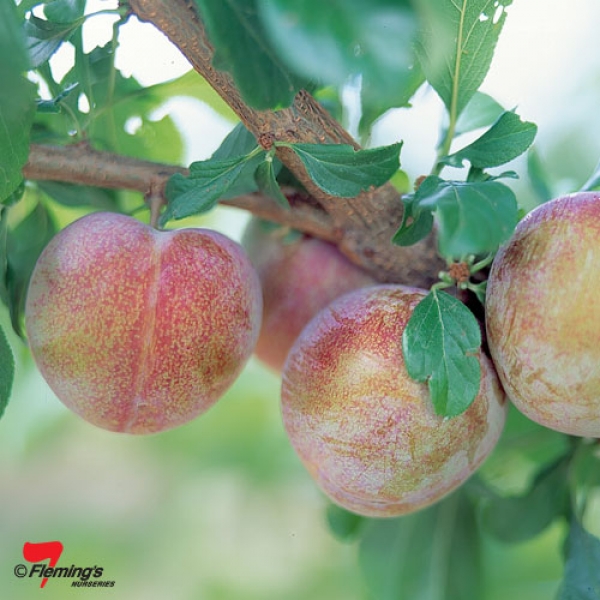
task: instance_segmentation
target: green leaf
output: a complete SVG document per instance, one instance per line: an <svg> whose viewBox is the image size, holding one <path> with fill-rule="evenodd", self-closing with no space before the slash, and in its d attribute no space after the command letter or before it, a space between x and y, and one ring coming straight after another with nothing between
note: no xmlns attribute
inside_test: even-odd
<svg viewBox="0 0 600 600"><path fill-rule="evenodd" d="M412 201L411 214L413 219L423 219L422 212L436 212L438 227L438 241L441 254L447 258L451 259L471 254L483 254L495 251L512 233L517 222L517 204L515 195L510 188L493 179L471 182L446 181L434 176L430 176L422 182ZM402 241L408 224L403 224L394 238Z"/></svg>
<svg viewBox="0 0 600 600"><path fill-rule="evenodd" d="M0 418L1 418L5 410L9 400L14 378L14 358L8 341L2 328L0 326Z"/></svg>
<svg viewBox="0 0 600 600"><path fill-rule="evenodd" d="M64 206L89 206L104 210L118 212L116 194L111 190L107 190L99 188L53 181L37 181L37 187L60 204Z"/></svg>
<svg viewBox="0 0 600 600"><path fill-rule="evenodd" d="M399 156L402 143L397 143L388 146L356 151L352 146L343 144L288 144L302 161L308 174L317 186L331 196L344 197L354 197L373 186L378 187L387 182L399 168Z"/></svg>
<svg viewBox="0 0 600 600"><path fill-rule="evenodd" d="M446 293L433 289L415 308L403 333L402 344L405 364L410 377L420 382L427 382L436 414L451 417L459 415L469 407L479 393L481 374L479 356L481 341L481 334L479 324L471 312L462 302Z"/></svg>
<svg viewBox="0 0 600 600"><path fill-rule="evenodd" d="M291 104L297 92L304 86L304 82L289 72L269 42L263 26L258 16L255 0L196 0L203 21L206 25L211 42L215 49L213 62L216 69L230 72L245 101L255 109L261 110L285 107Z"/></svg>
<svg viewBox="0 0 600 600"><path fill-rule="evenodd" d="M551 179L543 164L539 154L535 147L531 147L527 155L527 171L531 186L535 193L538 203L544 203L553 198L552 185ZM600 169L598 169L598 184L600 184ZM588 191L585 187L580 191ZM593 184L593 179L589 181Z"/></svg>
<svg viewBox="0 0 600 600"><path fill-rule="evenodd" d="M78 87L78 83L74 83L67 86L62 90L53 98L49 100L44 100L38 99L36 102L38 112L51 113L61 113L61 102L70 95L70 93Z"/></svg>
<svg viewBox="0 0 600 600"><path fill-rule="evenodd" d="M389 181L400 194L404 195L408 194L411 189L410 179L405 170L399 169L394 174Z"/></svg>
<svg viewBox="0 0 600 600"><path fill-rule="evenodd" d="M537 475L528 491L524 495L513 497L504 497L496 495L482 505L481 520L483 527L496 538L506 543L516 543L525 541L538 535L548 527L557 517L564 515L568 506L569 496L569 489L567 483L567 475L570 463L564 457L548 467L543 468Z"/></svg>
<svg viewBox="0 0 600 600"><path fill-rule="evenodd" d="M240 122L232 129L212 155L210 159L219 160L223 160L248 154L254 150L257 146L257 141L255 136L246 128L244 124Z"/></svg>
<svg viewBox="0 0 600 600"><path fill-rule="evenodd" d="M57 231L48 210L39 202L32 211L12 230L8 230L7 249L7 266L6 283L12 327L19 336L23 337L22 322L26 294L31 274L41 252Z"/></svg>
<svg viewBox="0 0 600 600"><path fill-rule="evenodd" d="M30 132L35 113L35 85L22 74L29 68L29 60L20 28L17 20L14 2L0 2L0 54L3 58L0 63L0 203L10 196L22 182L22 169L28 159Z"/></svg>
<svg viewBox="0 0 600 600"><path fill-rule="evenodd" d="M17 11L20 18L24 20L26 14L32 9L36 6L43 3L43 0L21 0L18 4Z"/></svg>
<svg viewBox="0 0 600 600"><path fill-rule="evenodd" d="M466 147L451 155L441 159L441 163L455 167L463 167L463 160L468 160L473 167L481 169L499 166L514 159L527 150L532 143L537 132L537 126L533 123L521 121L520 117L512 112L508 111L503 113L487 132Z"/></svg>
<svg viewBox="0 0 600 600"><path fill-rule="evenodd" d="M497 101L487 94L479 91L475 93L462 112L456 123L455 132L456 136L473 131L480 128L491 126L505 110Z"/></svg>
<svg viewBox="0 0 600 600"><path fill-rule="evenodd" d="M288 200L282 192L276 178L273 158L268 157L256 168L255 176L258 187L264 193L275 200L278 204L284 208L290 208Z"/></svg>
<svg viewBox="0 0 600 600"><path fill-rule="evenodd" d="M600 162L598 162L594 171L588 180L584 184L579 191L591 191L597 189L600 185Z"/></svg>
<svg viewBox="0 0 600 600"><path fill-rule="evenodd" d="M61 101L69 110L63 111L67 117L69 113L76 115L77 121L90 139L103 149L122 154L159 162L178 163L184 150L180 131L168 114L158 120L152 113L166 101L164 89L158 87L146 88L132 77L124 77L114 64L115 52L110 42L103 47L96 47L88 54L78 51L76 64L63 79L60 85L79 84L79 93L68 96ZM69 130L73 128L73 121L68 118L61 119L53 115L49 126L65 137L69 137ZM91 106L90 113L81 113L78 103L79 94L85 94ZM132 119L138 122L135 131L131 130Z"/></svg>
<svg viewBox="0 0 600 600"><path fill-rule="evenodd" d="M264 152L253 152L247 155L221 160L210 159L193 163L190 167L190 174L187 178L180 174L175 174L170 178L166 188L168 203L167 209L161 218L161 225L172 219L179 219L211 210L224 195L234 184L246 167L251 164L253 173L264 156Z"/></svg>
<svg viewBox="0 0 600 600"><path fill-rule="evenodd" d="M178 162L182 154L183 148L183 143L180 130L170 116L166 115L160 119L150 118L145 115L141 117L141 124L132 135L125 130L126 120L123 125L123 129L118 131L116 138L118 152L128 156L142 157L149 160L169 163ZM97 121L93 130L98 131Z"/></svg>
<svg viewBox="0 0 600 600"><path fill-rule="evenodd" d="M448 185L441 185L435 198L427 199L436 203L439 228L439 247L442 254L447 257L458 257L467 254L482 254L494 251L511 236L517 221L517 200L511 189L496 180L474 183L448 182Z"/></svg>
<svg viewBox="0 0 600 600"><path fill-rule="evenodd" d="M360 532L362 526L366 521L364 517L348 511L334 504L328 504L326 512L326 516L329 527L334 536L343 541L351 541L355 539Z"/></svg>
<svg viewBox="0 0 600 600"><path fill-rule="evenodd" d="M17 188L7 197L3 199L0 203L0 205L4 205L5 207L9 207L17 203L23 196L26 190L25 181L22 179Z"/></svg>
<svg viewBox="0 0 600 600"><path fill-rule="evenodd" d="M10 299L7 287L8 253L8 237L7 212L5 208L0 207L0 299L5 306L10 307Z"/></svg>
<svg viewBox="0 0 600 600"><path fill-rule="evenodd" d="M259 0L258 6L270 40L292 70L305 78L318 81L325 85L341 87L351 78L360 75L363 107L363 121L371 122L389 108L395 106L405 106L424 79L414 51L417 29L417 19L410 2L406 0L337 0L325 2L321 0L306 0L300 3L293 0Z"/></svg>
<svg viewBox="0 0 600 600"><path fill-rule="evenodd" d="M192 69L180 77L169 81L153 85L145 88L145 95L147 94L154 98L159 102L165 102L169 99L175 97L187 97L199 100L210 107L219 115L227 120L233 122L238 119L237 115L207 81L199 75L196 71Z"/></svg>
<svg viewBox="0 0 600 600"><path fill-rule="evenodd" d="M41 19L33 15L31 15L24 25L24 30L26 38L26 44L29 52L31 63L34 68L38 67L49 60L50 57L56 52L63 42L69 38L73 33L82 23L83 18L71 23L57 23L50 21Z"/></svg>
<svg viewBox="0 0 600 600"><path fill-rule="evenodd" d="M558 600L598 600L600 596L600 540L585 530L577 519L573 517L565 546L565 570L564 579L558 595Z"/></svg>
<svg viewBox="0 0 600 600"><path fill-rule="evenodd" d="M425 238L431 231L433 227L434 220L432 212L419 210L415 204L413 195L402 198L404 205L403 219L400 227L393 237L392 242L400 246L409 246L414 244Z"/></svg>
<svg viewBox="0 0 600 600"><path fill-rule="evenodd" d="M57 23L68 23L73 22L81 18L84 14L86 0L50 0L44 4L44 14L48 20Z"/></svg>
<svg viewBox="0 0 600 600"><path fill-rule="evenodd" d="M481 564L481 549L478 535L474 509L470 501L462 491L458 491L430 507L403 517L392 519L365 520L361 530L361 540L359 550L359 563L372 597L377 600L472 600L484 597Z"/></svg>
<svg viewBox="0 0 600 600"><path fill-rule="evenodd" d="M404 72L398 75L393 82L395 85L395 91L389 95L380 95L376 94L371 86L363 84L360 91L361 101L361 115L359 125L359 130L362 135L367 136L370 134L370 130L375 121L391 108L411 107L410 101L424 82L425 78L419 62L415 61L414 65L408 66Z"/></svg>
<svg viewBox="0 0 600 600"><path fill-rule="evenodd" d="M230 133L225 138L221 144L213 154L210 160L225 160L251 154L258 148L255 136L245 127L243 123L238 123ZM235 181L222 195L220 199L227 199L257 191L259 187L255 177L257 169L264 157L264 152L259 152L256 156L247 162ZM278 166L282 163L277 162Z"/></svg>
<svg viewBox="0 0 600 600"><path fill-rule="evenodd" d="M597 451L597 445L595 441L590 439L582 442L578 447L571 465L571 485L575 484L577 490L583 498L587 498L591 494L597 493L595 488L600 488L600 456Z"/></svg>
<svg viewBox="0 0 600 600"><path fill-rule="evenodd" d="M469 169L466 181L468 183L480 183L494 181L498 181L502 179L519 179L518 174L512 170L503 172L497 175L491 175L483 170L483 169L471 166Z"/></svg>
<svg viewBox="0 0 600 600"><path fill-rule="evenodd" d="M442 99L453 121L457 118L479 88L489 69L497 42L506 18L506 8L513 0L421 0L420 5L424 18L422 40L418 47L418 53L427 79Z"/></svg>

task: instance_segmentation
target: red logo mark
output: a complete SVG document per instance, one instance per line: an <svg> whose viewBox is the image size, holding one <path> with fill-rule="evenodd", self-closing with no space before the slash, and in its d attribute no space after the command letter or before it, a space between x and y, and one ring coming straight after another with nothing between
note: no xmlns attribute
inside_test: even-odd
<svg viewBox="0 0 600 600"><path fill-rule="evenodd" d="M55 567L60 557L63 550L63 544L59 541L50 541L52 542L34 543L26 542L23 547L23 555L25 559L30 562L35 563L49 559L49 567ZM46 576L39 587L43 588L46 584L48 578Z"/></svg>

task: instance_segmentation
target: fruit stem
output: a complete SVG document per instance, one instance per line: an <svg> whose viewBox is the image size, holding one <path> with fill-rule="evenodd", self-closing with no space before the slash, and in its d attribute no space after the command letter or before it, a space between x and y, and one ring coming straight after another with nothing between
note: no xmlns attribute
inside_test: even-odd
<svg viewBox="0 0 600 600"><path fill-rule="evenodd" d="M440 290L442 290L453 286L454 284L453 282L441 281L439 281L431 286L430 290L433 292Z"/></svg>
<svg viewBox="0 0 600 600"><path fill-rule="evenodd" d="M470 273L473 274L481 270L486 267L492 263L494 258L494 254L489 254L488 256L481 260L471 265L470 269Z"/></svg>
<svg viewBox="0 0 600 600"><path fill-rule="evenodd" d="M155 190L151 190L145 197L146 202L150 210L150 225L156 229L161 229L159 222L160 214L162 209L166 204L166 199L163 194L158 192Z"/></svg>
<svg viewBox="0 0 600 600"><path fill-rule="evenodd" d="M480 302L481 304L485 306L485 299L486 295L487 281L484 281L476 284L471 282L466 282L465 289L467 289L474 293Z"/></svg>

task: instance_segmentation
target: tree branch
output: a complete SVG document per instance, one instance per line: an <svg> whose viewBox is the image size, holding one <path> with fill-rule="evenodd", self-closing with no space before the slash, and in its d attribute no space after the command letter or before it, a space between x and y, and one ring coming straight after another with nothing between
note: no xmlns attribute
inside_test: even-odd
<svg viewBox="0 0 600 600"><path fill-rule="evenodd" d="M131 190L141 192L145 197L163 196L168 179L175 173L187 174L188 170L181 167L152 162L95 150L86 143L67 146L50 146L34 144L30 146L29 159L23 171L24 178L32 180L52 180L96 187ZM292 188L284 188L283 191L290 203L291 210L284 209L272 199L260 193L248 194L220 202L225 205L241 208L263 218L296 228L313 236L337 243L338 240L330 218L318 205Z"/></svg>
<svg viewBox="0 0 600 600"><path fill-rule="evenodd" d="M28 161L23 170L23 177L32 180L51 180L111 189L126 189L141 192L146 198L163 196L168 179L175 173L187 174L188 170L182 167L153 162L96 150L85 142L68 146L31 145ZM339 245L343 235L348 240L350 234L356 232L360 234L361 230L344 231L335 225L331 218L315 200L305 193L285 186L282 190L290 204L290 210L283 208L271 198L261 193L252 193L221 201L222 204L246 210L257 216L285 225ZM432 253L431 247L425 247L422 242L420 247L402 248L398 250L411 250L417 248L415 261L401 264L405 278L400 280L415 286L428 287L437 279L438 268L432 277L431 266L436 264L437 257L428 258ZM391 281L388 271L373 272L382 281ZM355 261L368 270L370 265Z"/></svg>
<svg viewBox="0 0 600 600"><path fill-rule="evenodd" d="M188 170L181 167L152 162L95 150L86 142L63 146L57 146L33 144L30 147L28 161L23 170L23 176L27 179L60 181L84 185L114 189L126 189L142 192L145 196L155 191L162 194L169 178L176 173L187 174Z"/></svg>
<svg viewBox="0 0 600 600"><path fill-rule="evenodd" d="M182 0L129 0L130 9L140 20L150 22L165 34L181 51L195 68L231 107L259 141L283 141L295 143L346 143L358 147L355 141L307 92L301 91L290 108L274 111L259 111L247 106L228 73L217 71L212 65L213 49L207 37L205 29L192 3ZM290 149L278 148L277 155L329 215L340 248L350 259L366 268L382 281L398 281L427 286L437 279L437 273L443 265L430 239L408 248L399 248L391 243L391 238L401 221L403 208L398 194L390 184L362 194L355 198L341 200L327 195L312 182L299 158Z"/></svg>

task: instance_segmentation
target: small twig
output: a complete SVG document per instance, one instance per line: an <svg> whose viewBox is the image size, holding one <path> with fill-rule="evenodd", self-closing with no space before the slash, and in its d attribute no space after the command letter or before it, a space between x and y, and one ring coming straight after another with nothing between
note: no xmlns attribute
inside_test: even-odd
<svg viewBox="0 0 600 600"><path fill-rule="evenodd" d="M153 228L158 229L161 210L166 203L166 199L163 193L153 190L152 190L145 196L145 200L150 210L150 224Z"/></svg>

